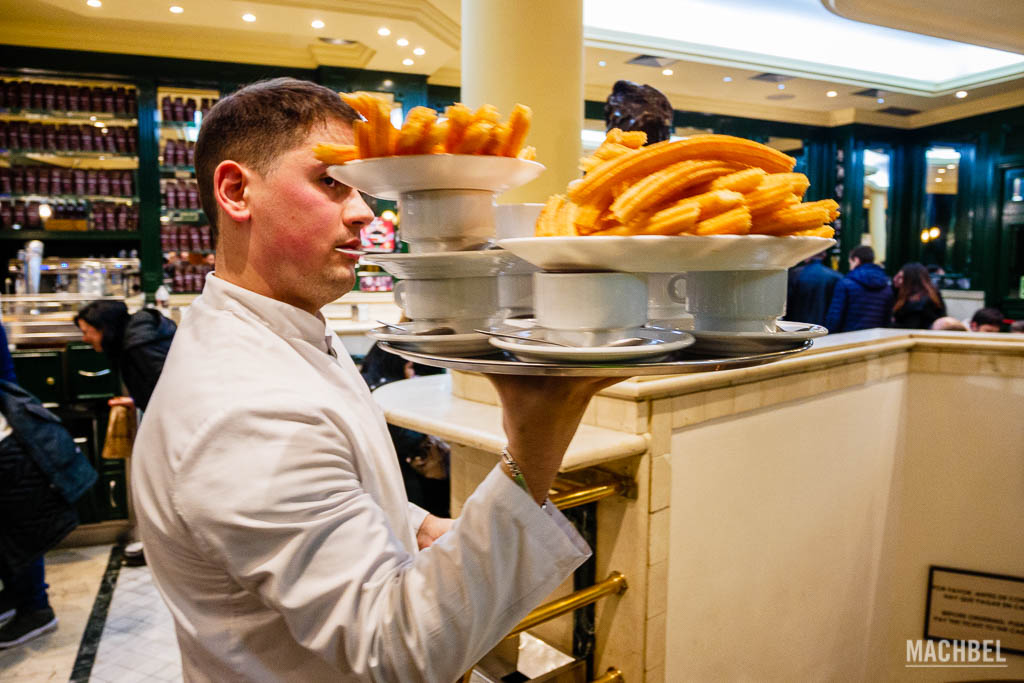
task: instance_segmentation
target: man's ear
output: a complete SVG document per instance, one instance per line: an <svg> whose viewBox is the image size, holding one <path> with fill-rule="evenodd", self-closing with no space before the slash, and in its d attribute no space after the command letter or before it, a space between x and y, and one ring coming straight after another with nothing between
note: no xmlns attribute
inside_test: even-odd
<svg viewBox="0 0 1024 683"><path fill-rule="evenodd" d="M213 185L214 196L221 210L225 212L230 219L236 222L243 222L248 220L251 215L247 190L248 182L248 175L246 170L235 161L225 160L218 165L214 172Z"/></svg>

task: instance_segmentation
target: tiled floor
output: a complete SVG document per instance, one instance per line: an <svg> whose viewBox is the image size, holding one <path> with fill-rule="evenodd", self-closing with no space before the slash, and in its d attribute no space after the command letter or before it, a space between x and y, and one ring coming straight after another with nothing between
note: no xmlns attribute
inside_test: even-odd
<svg viewBox="0 0 1024 683"><path fill-rule="evenodd" d="M182 680L180 658L174 632L173 620L152 581L151 573L147 567L123 567L120 572L89 682L106 683L159 683Z"/></svg>
<svg viewBox="0 0 1024 683"><path fill-rule="evenodd" d="M162 683L182 680L179 655L171 617L152 581L149 569L145 567L122 567L117 577L102 633L89 676L74 677L76 682L95 681L99 683ZM0 652L0 681L11 683L65 682L70 680L78 659L78 672L92 649L83 645L82 640L111 555L110 545L52 551L46 557L46 570L50 601L60 621L57 630L19 647Z"/></svg>

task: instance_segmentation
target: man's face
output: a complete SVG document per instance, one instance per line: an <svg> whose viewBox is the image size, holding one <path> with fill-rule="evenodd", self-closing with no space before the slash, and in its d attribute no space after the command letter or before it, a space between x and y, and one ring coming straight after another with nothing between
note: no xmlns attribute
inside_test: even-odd
<svg viewBox="0 0 1024 683"><path fill-rule="evenodd" d="M357 191L330 178L326 172L327 165L315 160L311 148L318 142L353 143L351 127L336 120L312 129L304 141L277 158L264 177L254 172L246 191L251 212L249 246L249 260L266 281L274 297L313 313L351 289L355 282L355 266L359 256L345 252L360 249L360 229L373 220L373 214Z"/></svg>
<svg viewBox="0 0 1024 683"><path fill-rule="evenodd" d="M94 350L98 352L102 352L102 332L84 320L79 319L77 324L82 333L83 342L91 345Z"/></svg>
<svg viewBox="0 0 1024 683"><path fill-rule="evenodd" d="M978 323L972 321L971 323L971 327L973 331L982 332L987 332L996 333L1000 332L1000 326L987 323L978 324Z"/></svg>

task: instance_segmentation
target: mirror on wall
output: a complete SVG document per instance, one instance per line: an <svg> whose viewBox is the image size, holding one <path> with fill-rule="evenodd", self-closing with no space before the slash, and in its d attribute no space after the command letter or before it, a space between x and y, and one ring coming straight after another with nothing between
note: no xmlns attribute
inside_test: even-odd
<svg viewBox="0 0 1024 683"><path fill-rule="evenodd" d="M892 157L892 150L884 146L876 146L863 149L864 182L863 193L864 231L859 243L870 246L874 249L877 262L884 263L888 246L889 224L889 200Z"/></svg>
<svg viewBox="0 0 1024 683"><path fill-rule="evenodd" d="M934 273L941 274L958 270L954 255L957 239L961 240L961 249L967 249L963 241L969 239L968 227L961 222L958 213L958 196L961 190L960 173L962 157L961 150L954 146L944 146L934 145L926 150L924 221L920 234L920 261Z"/></svg>

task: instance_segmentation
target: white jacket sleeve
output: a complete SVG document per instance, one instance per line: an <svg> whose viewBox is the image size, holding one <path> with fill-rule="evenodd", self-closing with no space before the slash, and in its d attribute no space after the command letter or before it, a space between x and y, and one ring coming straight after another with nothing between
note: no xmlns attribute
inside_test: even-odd
<svg viewBox="0 0 1024 683"><path fill-rule="evenodd" d="M233 408L198 433L179 470L174 504L205 553L216 560L244 588L282 616L296 641L338 667L363 679L387 681L452 681L469 668L590 555L588 547L557 510L546 511L496 468L468 500L453 527L427 550L411 555L389 527L385 513L362 487L350 444L327 409L293 402L285 409Z"/></svg>

